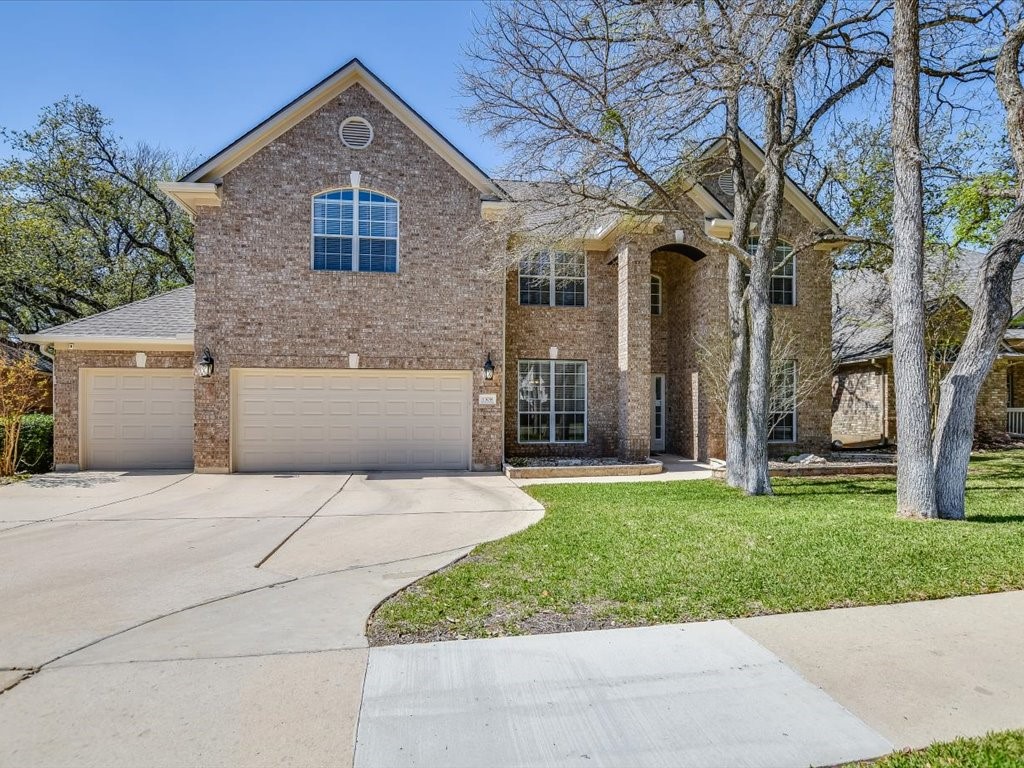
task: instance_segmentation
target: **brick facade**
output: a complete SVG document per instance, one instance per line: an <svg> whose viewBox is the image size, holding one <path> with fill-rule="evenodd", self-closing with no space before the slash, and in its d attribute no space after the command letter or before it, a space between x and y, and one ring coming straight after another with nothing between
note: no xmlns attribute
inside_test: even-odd
<svg viewBox="0 0 1024 768"><path fill-rule="evenodd" d="M505 456L559 454L642 458L650 451L651 374L664 374L666 387L666 450L695 458L724 457L723 394L700 364L699 344L723 335L727 326L727 259L720 253L681 252L676 246L676 230L703 226L705 213L687 197L685 221L669 222L587 254L587 303L583 308L519 306L516 270L497 275L490 256L472 245L482 230L481 192L367 90L356 83L218 178L220 206L199 208L196 218L195 350L210 349L216 362L213 377L195 380L195 464L197 471L225 472L232 470L232 371L246 368L346 369L355 354L361 369L463 370L472 372L472 467L496 469ZM311 197L326 190L352 186L355 172L361 188L386 193L401 204L398 273L315 271L311 266ZM555 357L588 362L587 438L586 443L522 445L517 440L517 361ZM797 368L830 347L831 255L809 250L797 258L795 307L775 307L776 318L798 331ZM132 366L133 352L59 353L55 400L58 404L58 462L77 463L77 366ZM830 440L831 396L827 383L800 405L797 416L798 442L772 445L773 453L825 450ZM339 123L357 114L373 125L374 139L365 150L347 149L338 139ZM783 238L794 242L806 236L810 224L787 204L782 224ZM192 353L151 353L150 366L192 367ZM662 315L650 313L650 275L662 277ZM482 366L489 354L496 368L494 381L484 381ZM496 404L479 404L484 394L495 396Z"/></svg>
<svg viewBox="0 0 1024 768"><path fill-rule="evenodd" d="M883 425L886 420L886 396L887 376L885 368L865 362L843 367L836 374L833 385L832 426L832 439L844 444L881 442L884 435Z"/></svg>
<svg viewBox="0 0 1024 768"><path fill-rule="evenodd" d="M79 444L79 388L80 368L136 368L136 353L132 351L101 351L59 349L54 356L53 386L54 438L54 464L58 467L80 467ZM193 356L191 352L168 352L148 351L146 355L146 369L191 369L193 365Z"/></svg>
<svg viewBox="0 0 1024 768"><path fill-rule="evenodd" d="M701 342L721 337L727 330L727 258L719 253L709 253L696 260L674 250L674 226L664 225L647 234L631 237L608 252L587 253L587 307L520 306L518 299L518 274L511 269L506 285L506 371L505 450L508 456L567 455L637 455L650 443L650 375L665 374L666 398L666 451L700 459L725 456L724 397L701 366L697 349ZM582 444L519 444L517 431L517 360L547 359L553 346L562 360L585 360L588 364L588 440ZM795 331L798 372L803 361L826 359L831 345L831 325L823 320L831 315L831 254L813 250L797 257L797 297L795 306L775 306L775 318ZM827 373L821 374L821 383L797 409L797 442L772 444L772 454L827 450L830 444L831 398ZM806 234L807 223L787 205L783 235L795 239ZM650 314L650 275L662 278L662 315ZM703 220L703 213L692 204L690 226Z"/></svg>
<svg viewBox="0 0 1024 768"><path fill-rule="evenodd" d="M895 408L895 391L891 358L887 357L875 364L861 362L839 366L833 381L832 439L844 442L877 440L895 444L897 440ZM1005 358L998 358L981 386L976 406L975 435L978 440L998 439L1007 433L1007 408L1018 402L1024 403L1024 380L1024 366Z"/></svg>
<svg viewBox="0 0 1024 768"><path fill-rule="evenodd" d="M472 463L478 469L495 469L502 462L502 393L497 379L485 384L481 368L489 352L499 372L503 369L503 282L488 271L488 258L468 245L468 236L481 224L480 193L366 90L356 84L224 176L221 207L201 209L196 228L196 349L208 345L217 361L214 377L196 383L196 469L226 472L230 466L230 369L265 367L298 368L347 368L350 353L359 354L359 367L468 370L474 374ZM399 273L319 272L311 269L311 197L324 190L349 186L352 171L361 173L361 187L389 194L400 202ZM365 150L349 150L337 139L339 122L352 115L364 116L374 128L374 142ZM498 405L479 405L479 394L497 394Z"/></svg>

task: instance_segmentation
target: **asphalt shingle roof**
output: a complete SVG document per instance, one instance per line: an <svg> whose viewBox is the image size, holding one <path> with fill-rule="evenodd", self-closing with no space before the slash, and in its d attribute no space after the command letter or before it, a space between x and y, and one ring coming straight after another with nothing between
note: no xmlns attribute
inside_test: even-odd
<svg viewBox="0 0 1024 768"><path fill-rule="evenodd" d="M888 280L885 274L867 268L843 271L833 282L833 355L838 363L887 356L891 353L891 330L892 318ZM973 251L961 250L955 260L929 264L926 268L927 275L926 296L933 301L945 296L956 296L972 309L977 301L978 279L984 254ZM1024 310L1024 262L1015 270L1012 288L1012 300L1015 313ZM1024 332L1011 328L1006 334L1007 339L1024 338Z"/></svg>
<svg viewBox="0 0 1024 768"><path fill-rule="evenodd" d="M48 329L35 335L44 338L50 337L107 338L187 338L193 336L195 325L195 295L193 286L186 286Z"/></svg>

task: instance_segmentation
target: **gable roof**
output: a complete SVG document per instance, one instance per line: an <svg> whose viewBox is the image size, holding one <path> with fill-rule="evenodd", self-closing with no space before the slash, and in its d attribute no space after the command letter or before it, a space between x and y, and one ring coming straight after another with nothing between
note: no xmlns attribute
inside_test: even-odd
<svg viewBox="0 0 1024 768"><path fill-rule="evenodd" d="M433 150L487 197L501 198L501 191L489 176L460 151L427 121L372 72L358 58L354 58L179 179L183 183L207 183L216 181L305 118L354 85L362 86L396 116Z"/></svg>
<svg viewBox="0 0 1024 768"><path fill-rule="evenodd" d="M100 342L144 342L171 344L184 347L192 346L195 324L195 294L193 286L185 286L51 328L36 334L23 335L21 339L40 345L81 341Z"/></svg>
<svg viewBox="0 0 1024 768"><path fill-rule="evenodd" d="M785 178L784 199L788 202L806 219L835 234L844 234L841 226L809 195L786 173ZM764 150L748 135L740 130L739 135L741 152L744 158L757 168L763 167L765 159ZM723 137L714 142L703 155L709 158L726 148L726 139ZM722 200L709 186L702 185L706 192L731 212L731 201Z"/></svg>
<svg viewBox="0 0 1024 768"><path fill-rule="evenodd" d="M863 268L843 271L833 282L833 353L837 363L852 362L890 355L892 350L892 321L889 283L885 274L875 270ZM933 256L926 264L926 298L933 309L945 297L954 298L972 312L978 298L978 277L985 254L968 250L960 250L952 261ZM1015 312L1024 312L1024 261L1015 270L1011 292L1012 305ZM1024 338L1018 329L1007 329L1004 340Z"/></svg>

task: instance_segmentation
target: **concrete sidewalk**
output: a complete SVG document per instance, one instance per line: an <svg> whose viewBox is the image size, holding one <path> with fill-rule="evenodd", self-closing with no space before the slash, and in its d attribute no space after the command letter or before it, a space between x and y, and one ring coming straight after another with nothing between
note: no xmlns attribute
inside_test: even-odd
<svg viewBox="0 0 1024 768"><path fill-rule="evenodd" d="M892 750L1024 725L1024 644L1024 591L935 601L692 624L371 648L356 747L356 768L498 765L537 766L786 766L829 765L877 757Z"/></svg>
<svg viewBox="0 0 1024 768"><path fill-rule="evenodd" d="M751 618L732 622L899 747L917 747L962 736L980 736L989 731L1024 727L1024 592L1019 591L959 598Z"/></svg>

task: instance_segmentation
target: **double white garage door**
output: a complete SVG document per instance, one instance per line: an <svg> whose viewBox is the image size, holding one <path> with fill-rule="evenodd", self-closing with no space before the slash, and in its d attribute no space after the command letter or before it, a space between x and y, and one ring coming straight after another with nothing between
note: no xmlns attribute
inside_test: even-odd
<svg viewBox="0 0 1024 768"><path fill-rule="evenodd" d="M247 369L232 371L232 447L234 471L303 471L465 469L470 468L471 432L471 376L469 371L293 370ZM84 372L84 465L90 468L186 467L192 463L193 408L191 371L142 370L126 372L99 369Z"/></svg>
<svg viewBox="0 0 1024 768"><path fill-rule="evenodd" d="M352 469L468 469L470 460L471 411L470 407L471 383L469 371L295 370L254 369L233 371L233 450L236 471L330 471Z"/></svg>

